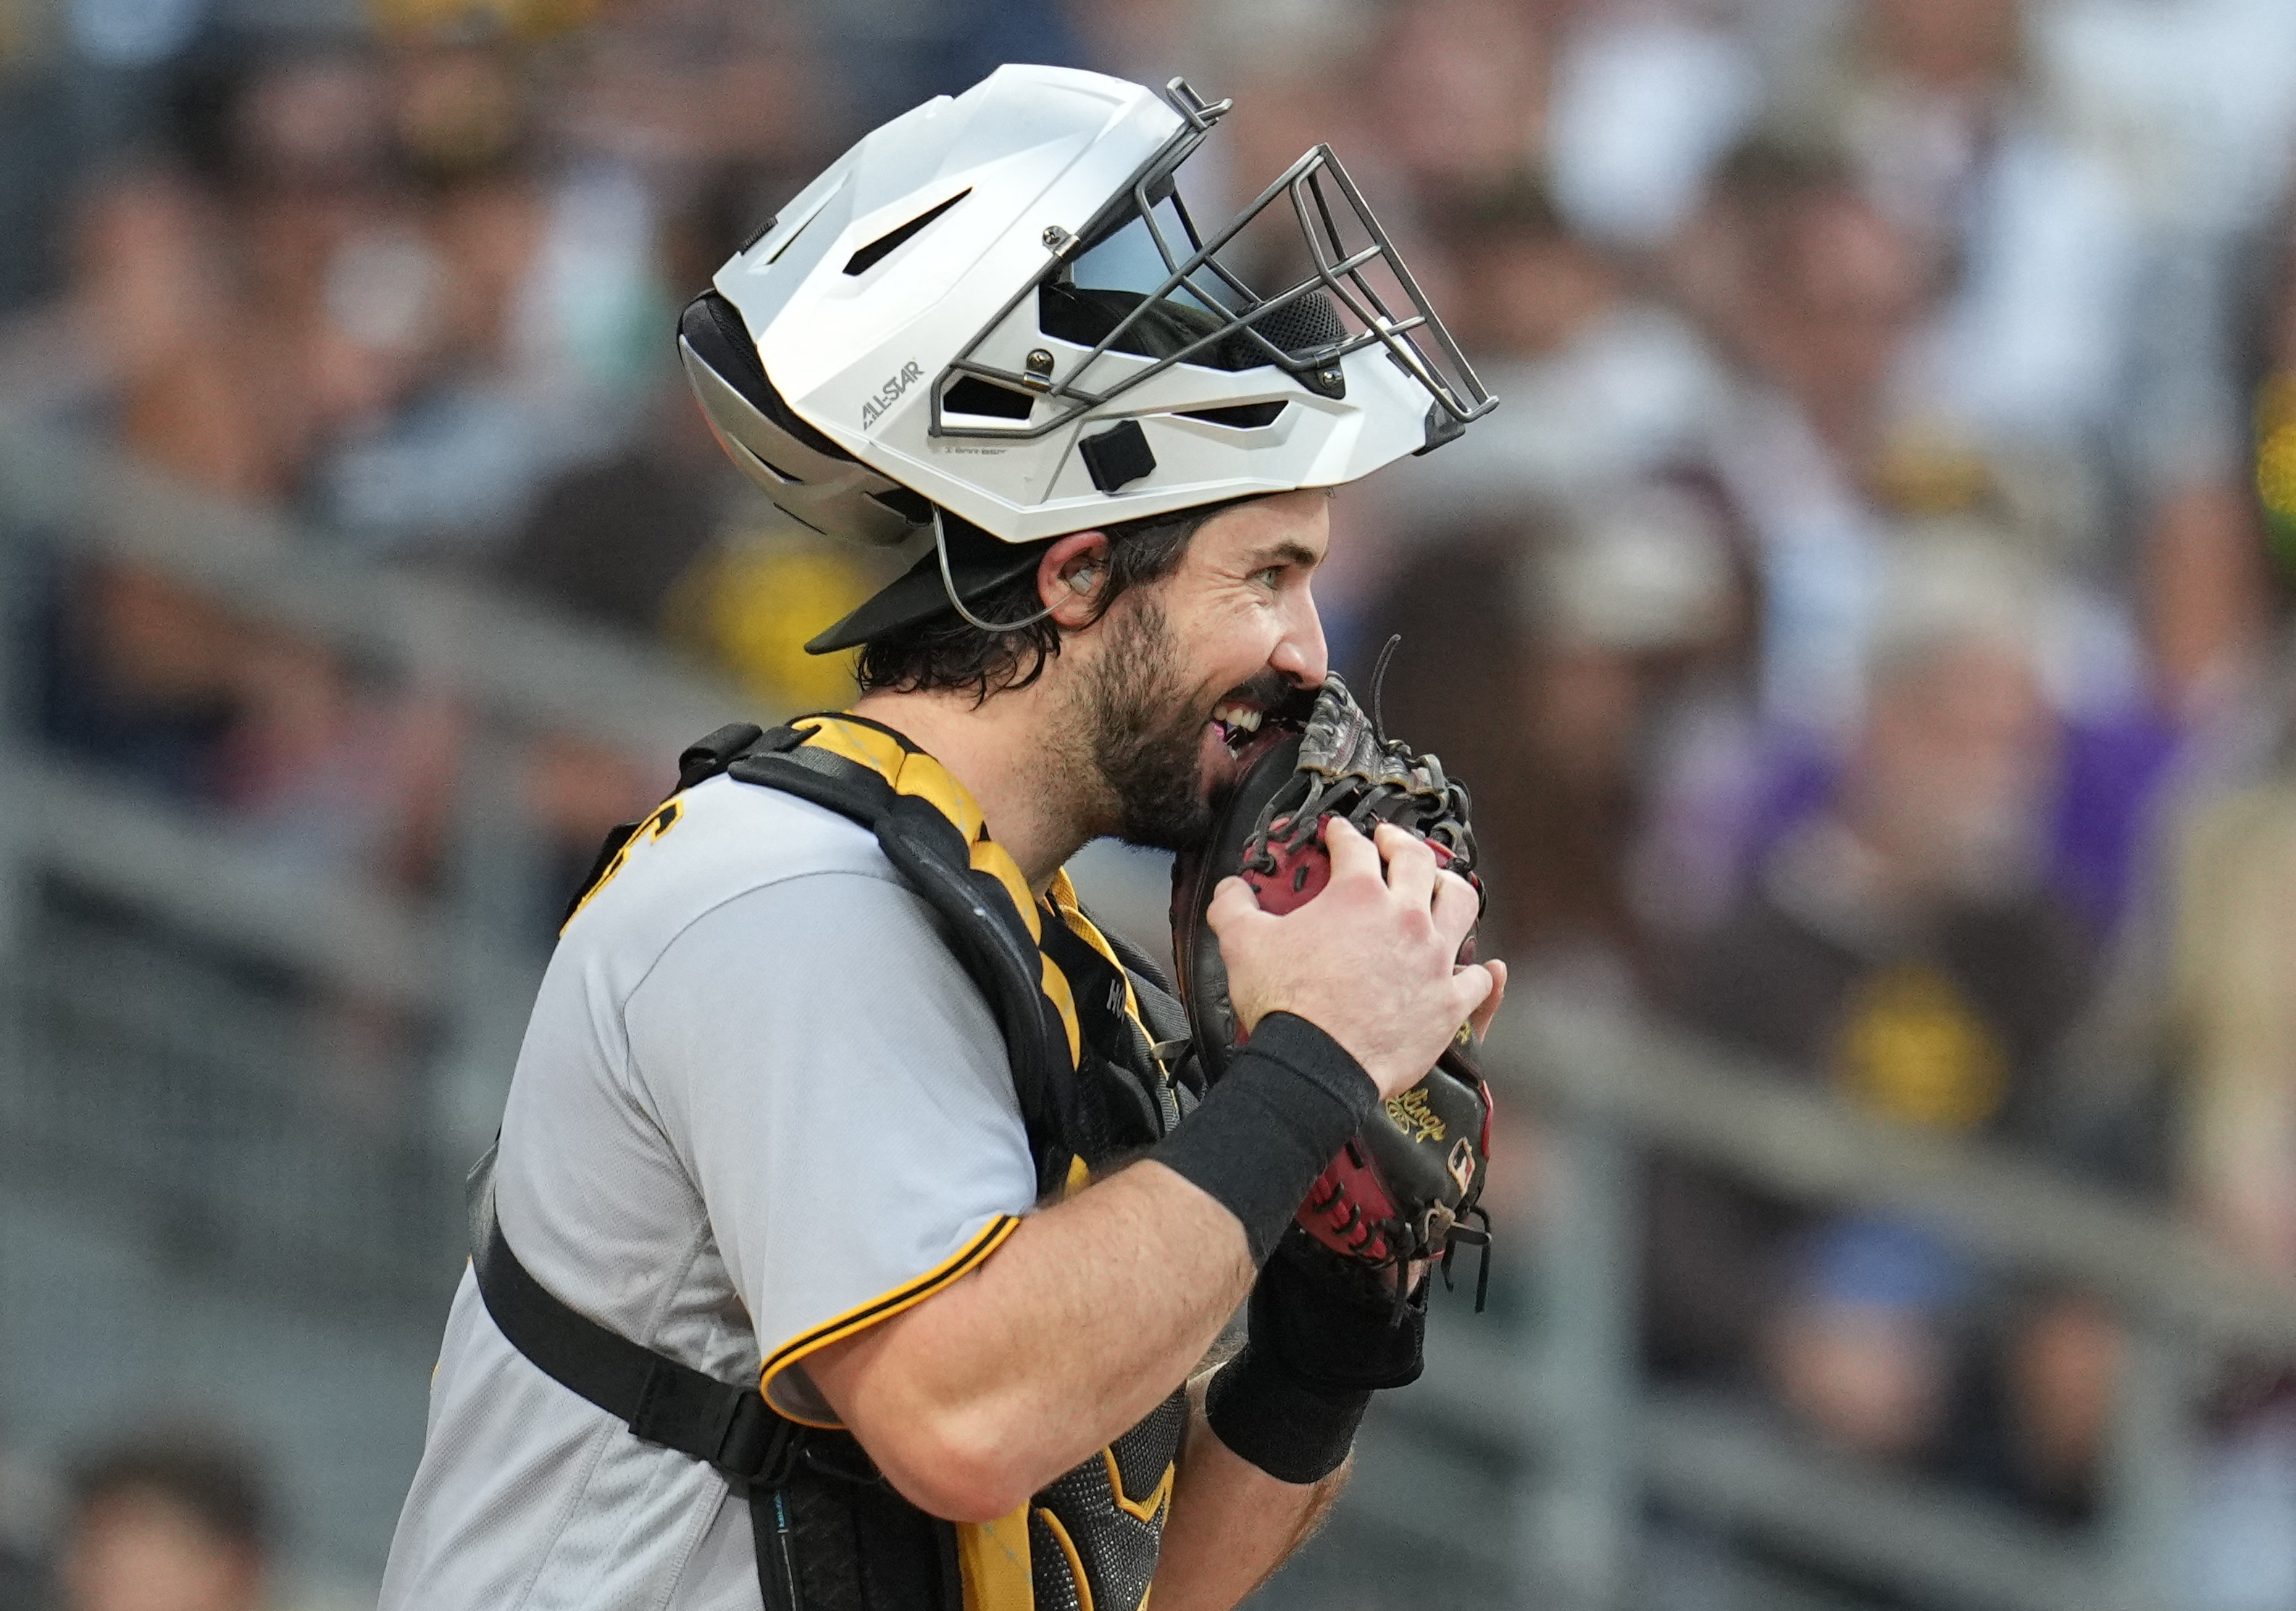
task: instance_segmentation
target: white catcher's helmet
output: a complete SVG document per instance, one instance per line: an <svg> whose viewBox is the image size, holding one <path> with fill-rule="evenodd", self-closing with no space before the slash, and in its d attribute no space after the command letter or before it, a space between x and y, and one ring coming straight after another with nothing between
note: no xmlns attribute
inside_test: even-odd
<svg viewBox="0 0 2296 1611"><path fill-rule="evenodd" d="M1308 151L1225 227L1206 235L1189 217L1176 177L1231 103L1206 103L1177 78L1162 96L1124 80L1073 70L1008 64L957 98L938 97L865 136L729 260L681 319L680 350L702 408L729 454L788 514L830 536L888 547L942 524L938 510L1010 545L1228 499L1353 481L1403 455L1439 446L1495 406L1328 145Z"/></svg>

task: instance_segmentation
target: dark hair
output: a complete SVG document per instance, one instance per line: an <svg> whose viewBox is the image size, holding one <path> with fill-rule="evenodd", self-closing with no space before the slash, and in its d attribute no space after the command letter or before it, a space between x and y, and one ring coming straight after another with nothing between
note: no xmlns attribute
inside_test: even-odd
<svg viewBox="0 0 2296 1611"><path fill-rule="evenodd" d="M1795 272L1792 239L1796 223L1812 201L1864 195L1853 163L1841 150L1827 143L1763 131L1747 137L1721 159L1707 185L1711 202L1723 213L1736 219L1746 234L1753 263L1771 272Z"/></svg>
<svg viewBox="0 0 2296 1611"><path fill-rule="evenodd" d="M868 640L861 647L854 672L862 691L972 689L977 704L1000 690L1029 686L1060 652L1062 629L1048 617L1002 633L986 630L949 610ZM1230 500L1099 527L1109 540L1106 574L1101 582L1092 619L1096 621L1126 590L1160 579L1175 571L1197 530L1217 514L1247 499ZM972 613L989 621L1024 620L1043 611L1036 568L965 602Z"/></svg>
<svg viewBox="0 0 2296 1611"><path fill-rule="evenodd" d="M1427 208L1431 232L1450 250L1469 250L1491 240L1546 242L1570 238L1571 232L1544 180L1532 173L1518 171L1496 181L1455 186L1435 193Z"/></svg>
<svg viewBox="0 0 2296 1611"><path fill-rule="evenodd" d="M76 1510L83 1514L105 1500L136 1493L152 1494L181 1508L217 1540L260 1553L267 1542L271 1519L264 1484L253 1455L232 1440L190 1432L138 1436L96 1451L74 1468L70 1484Z"/></svg>

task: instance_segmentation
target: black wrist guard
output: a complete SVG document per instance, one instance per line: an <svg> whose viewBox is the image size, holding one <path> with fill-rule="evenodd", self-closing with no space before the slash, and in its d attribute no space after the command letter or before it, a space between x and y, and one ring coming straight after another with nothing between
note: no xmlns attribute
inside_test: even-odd
<svg viewBox="0 0 2296 1611"><path fill-rule="evenodd" d="M1330 1253L1297 1229L1288 1234L1265 1268L1251 1296L1247 1347L1214 1377L1206 1393L1206 1420L1228 1450L1281 1482L1307 1484L1326 1476L1346 1459L1372 1390L1408 1385L1421 1375L1426 1298L1425 1283L1409 1298L1399 1297L1377 1273Z"/></svg>
<svg viewBox="0 0 2296 1611"><path fill-rule="evenodd" d="M1337 1391L1365 1391L1408 1385L1420 1377L1427 1300L1426 1279L1406 1298L1393 1285L1405 1272L1379 1270L1332 1252L1296 1226L1287 1233L1255 1286L1249 1314L1250 1345L1271 1354L1299 1379L1317 1387Z"/></svg>
<svg viewBox="0 0 2296 1611"><path fill-rule="evenodd" d="M1145 1155L1168 1166L1230 1210L1242 1225L1254 1264L1264 1263L1319 1174L1379 1104L1378 1089L1355 1059L1320 1028L1289 1013L1269 1013L1200 1106Z"/></svg>

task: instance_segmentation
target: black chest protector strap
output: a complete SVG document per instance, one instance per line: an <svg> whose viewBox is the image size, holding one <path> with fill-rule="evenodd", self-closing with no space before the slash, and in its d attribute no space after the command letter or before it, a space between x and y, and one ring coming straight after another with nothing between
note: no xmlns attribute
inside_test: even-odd
<svg viewBox="0 0 2296 1611"><path fill-rule="evenodd" d="M786 1476L803 1429L770 1410L756 1386L726 1384L627 1339L562 1303L524 1268L505 1240L496 1216L493 1177L496 1148L490 1147L468 1177L471 1253L476 1283L496 1327L518 1351L554 1381L627 1423L634 1435L711 1465L739 1485L775 1484Z"/></svg>
<svg viewBox="0 0 2296 1611"><path fill-rule="evenodd" d="M914 892L943 918L945 937L995 1015L1005 1042L1016 1093L1034 1156L1043 1159L1065 1129L1054 1106L1055 1085L1065 1073L1065 1030L1053 1019L1041 987L1042 955L1001 883L970 865L968 842L952 822L927 801L899 793L879 774L832 753L804 746L805 731L785 727L768 733L737 727L714 734L704 744L752 736L720 769L740 782L777 789L856 820L876 834L882 851ZM681 788L696 770L696 747L681 758ZM703 752L713 763L720 751Z"/></svg>

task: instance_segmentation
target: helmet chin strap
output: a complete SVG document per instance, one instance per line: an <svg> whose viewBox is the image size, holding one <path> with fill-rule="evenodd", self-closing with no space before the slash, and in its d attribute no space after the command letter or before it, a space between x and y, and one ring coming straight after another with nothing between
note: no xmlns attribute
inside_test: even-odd
<svg viewBox="0 0 2296 1611"><path fill-rule="evenodd" d="M936 551L946 593L952 606L965 621L980 629L994 633L1005 633L1024 629L1043 621L1053 614L1057 605L1049 605L1032 615L1008 623L995 623L983 620L971 612L958 596L951 573L942 509L937 504L932 507Z"/></svg>

